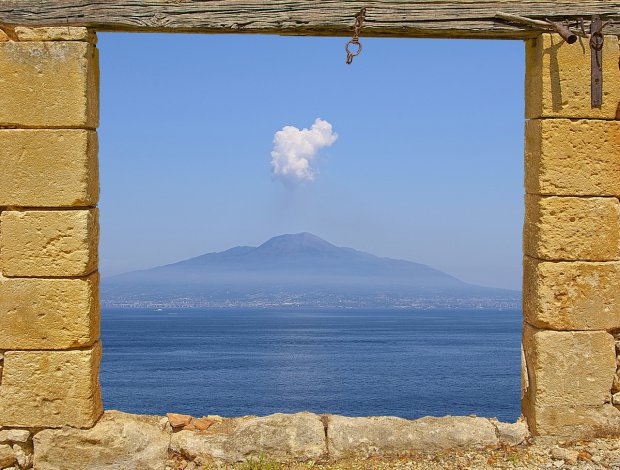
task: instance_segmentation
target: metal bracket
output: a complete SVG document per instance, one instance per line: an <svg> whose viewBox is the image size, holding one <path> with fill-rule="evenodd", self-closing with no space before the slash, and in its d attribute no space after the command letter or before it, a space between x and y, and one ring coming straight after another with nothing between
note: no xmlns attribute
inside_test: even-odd
<svg viewBox="0 0 620 470"><path fill-rule="evenodd" d="M578 35L571 30L567 21L561 22L548 19L544 20L539 20L512 14L508 14L503 12L496 12L495 17L508 22L526 25L539 30L548 31L553 31L557 33L569 44L574 44L578 39Z"/></svg>
<svg viewBox="0 0 620 470"><path fill-rule="evenodd" d="M593 15L590 27L590 41L589 39L591 54L591 108L601 108L603 103L603 78L602 55L602 51L604 43L604 36L602 32L604 25L599 15Z"/></svg>
<svg viewBox="0 0 620 470"><path fill-rule="evenodd" d="M589 35L585 31L583 18L578 18L577 21L572 23L568 21L559 22L548 19L544 21L501 12L497 12L494 17L510 22L523 24L540 30L555 31L569 44L573 44L577 41L579 37L589 38L589 42L591 55L591 108L601 108L603 103L603 75L602 56L604 41L603 29L612 21L603 22L599 15L593 15L591 19ZM576 28L580 27L576 33L570 28Z"/></svg>

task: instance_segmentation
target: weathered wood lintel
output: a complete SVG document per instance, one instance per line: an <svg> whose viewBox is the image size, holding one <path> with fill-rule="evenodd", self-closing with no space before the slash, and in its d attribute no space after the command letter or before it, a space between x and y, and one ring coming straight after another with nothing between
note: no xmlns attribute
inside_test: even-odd
<svg viewBox="0 0 620 470"><path fill-rule="evenodd" d="M84 26L99 31L220 33L251 33L292 35L347 36L351 34L354 14L362 7L368 8L362 36L524 39L540 34L535 29L511 24L493 17L497 11L540 19L572 19L597 14L615 22L606 29L605 34L620 34L620 1L598 0L573 0L557 1L535 0L408 0L376 0L372 1L330 0L311 1L293 0L154 0L140 1L122 0L100 1L76 0L1 0L0 5L0 24L31 26Z"/></svg>

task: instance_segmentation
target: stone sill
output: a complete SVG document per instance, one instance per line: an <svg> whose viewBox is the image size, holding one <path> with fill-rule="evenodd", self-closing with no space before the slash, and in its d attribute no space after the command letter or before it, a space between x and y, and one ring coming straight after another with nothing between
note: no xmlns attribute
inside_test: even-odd
<svg viewBox="0 0 620 470"><path fill-rule="evenodd" d="M354 418L335 415L321 415L305 412L294 414L276 414L264 417L249 416L234 418L211 416L199 419L170 414L166 417L134 415L108 410L92 429L82 430L69 427L39 431L34 437L34 465L37 470L68 468L69 461L71 470L88 469L136 469L219 468L227 465L259 459L282 462L314 464L318 462L328 463L353 458L409 454L413 452L441 452L450 449L494 449L522 444L528 439L527 425L522 421L512 424L474 416L437 418L429 417L413 420L394 417L374 417Z"/></svg>

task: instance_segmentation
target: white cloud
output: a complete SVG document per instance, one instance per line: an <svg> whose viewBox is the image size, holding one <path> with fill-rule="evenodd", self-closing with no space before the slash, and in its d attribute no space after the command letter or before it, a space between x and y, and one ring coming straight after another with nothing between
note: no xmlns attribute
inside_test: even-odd
<svg viewBox="0 0 620 470"><path fill-rule="evenodd" d="M301 130L293 126L286 126L275 133L273 142L274 146L271 156L272 175L288 186L293 186L305 181L313 181L317 174L315 157L320 149L331 146L336 140L338 136L333 132L331 123L317 117L310 129L305 128Z"/></svg>

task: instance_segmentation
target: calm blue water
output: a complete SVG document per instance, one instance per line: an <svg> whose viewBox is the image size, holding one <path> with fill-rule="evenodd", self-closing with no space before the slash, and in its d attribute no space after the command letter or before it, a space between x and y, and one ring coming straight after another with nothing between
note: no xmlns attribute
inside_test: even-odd
<svg viewBox="0 0 620 470"><path fill-rule="evenodd" d="M133 310L109 309L102 312L102 333L104 350L101 377L105 407L134 413L157 414L177 412L195 415L218 414L229 416L308 410L320 413L335 413L347 415L394 415L411 418L427 415L469 414L515 420L519 414L520 386L520 340L522 316L520 311L366 311L256 310Z"/></svg>

